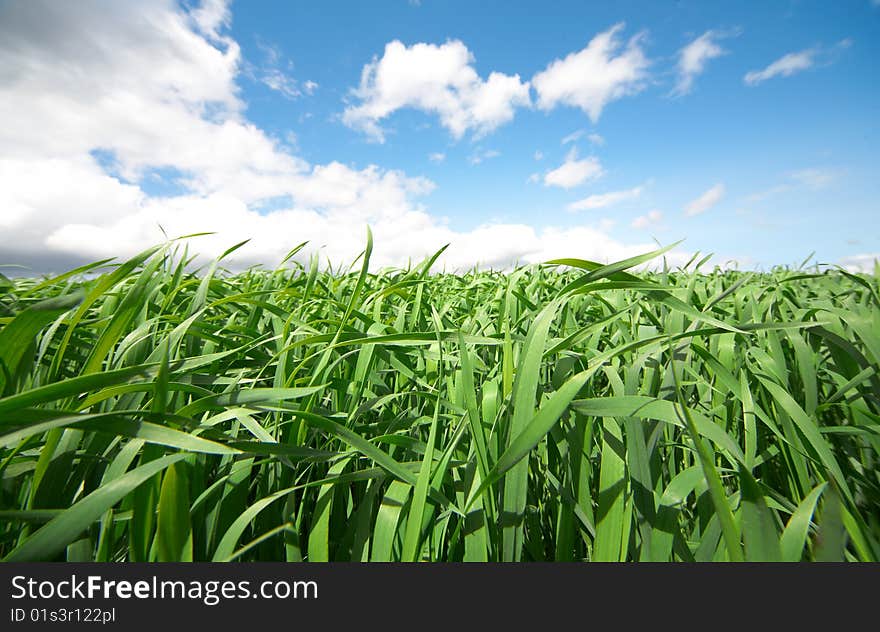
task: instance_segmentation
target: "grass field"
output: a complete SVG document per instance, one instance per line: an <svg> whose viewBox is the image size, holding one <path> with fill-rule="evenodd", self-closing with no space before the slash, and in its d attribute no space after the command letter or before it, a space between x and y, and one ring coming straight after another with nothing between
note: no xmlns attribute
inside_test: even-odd
<svg viewBox="0 0 880 632"><path fill-rule="evenodd" d="M169 243L97 274L97 264L48 279L0 279L0 557L6 561L329 560L364 561L871 560L880 559L880 375L880 305L877 276L781 267L768 273L697 272L698 260L680 269L662 269L662 250L610 266L573 259L506 272L429 273L433 259L405 270L368 271L372 241L350 270L329 270L289 258L279 269L226 273L221 262L192 273L185 254ZM661 262L661 272L632 272L649 259Z"/></svg>

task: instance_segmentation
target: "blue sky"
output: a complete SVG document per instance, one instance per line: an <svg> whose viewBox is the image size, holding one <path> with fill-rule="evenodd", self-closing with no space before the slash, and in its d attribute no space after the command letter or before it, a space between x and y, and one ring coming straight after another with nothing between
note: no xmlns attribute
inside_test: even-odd
<svg viewBox="0 0 880 632"><path fill-rule="evenodd" d="M880 6L870 0L838 2L473 2L388 0L380 3L346 2L84 2L78 12L50 3L9 0L0 11L0 66L27 71L0 74L0 115L23 123L0 134L0 199L10 211L0 221L0 259L42 268L99 256L124 256L162 237L157 225L172 234L216 229L218 233L192 245L210 255L246 236L254 239L239 264L269 263L306 238L330 260L352 259L362 247L364 223L374 227L379 264L400 264L453 242L444 264L502 266L569 255L608 261L685 238L672 260L682 262L698 250L748 268L798 263L815 250L817 262L867 268L880 251L877 174Z"/></svg>

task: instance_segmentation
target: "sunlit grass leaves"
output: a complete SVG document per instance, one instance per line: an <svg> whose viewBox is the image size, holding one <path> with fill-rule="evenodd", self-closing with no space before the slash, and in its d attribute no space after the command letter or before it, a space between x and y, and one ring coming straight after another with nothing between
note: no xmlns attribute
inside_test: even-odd
<svg viewBox="0 0 880 632"><path fill-rule="evenodd" d="M880 444L880 309L876 276L778 268L766 273L709 270L698 255L682 268L634 272L669 251L669 247L611 264L566 258L509 272L487 271L448 274L434 269L443 251L408 269L374 269L370 234L361 257L351 267L328 268L301 243L273 270L226 271L224 256L198 270L189 251L168 243L116 265L103 261L45 280L0 278L0 558L11 560L72 560L507 561L875 560L880 558L880 481L876 475Z"/></svg>

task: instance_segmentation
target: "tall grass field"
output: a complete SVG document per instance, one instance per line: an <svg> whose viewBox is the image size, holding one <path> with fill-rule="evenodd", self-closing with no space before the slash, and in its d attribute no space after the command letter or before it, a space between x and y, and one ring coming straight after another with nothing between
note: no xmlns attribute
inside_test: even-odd
<svg viewBox="0 0 880 632"><path fill-rule="evenodd" d="M880 301L877 276L806 266L755 273L713 269L703 260L674 269L663 265L665 249L610 265L567 258L505 272L442 273L434 257L408 268L370 271L370 237L362 255L350 268L332 269L292 253L276 270L225 271L224 259L197 269L180 243L156 247L118 265L100 262L49 278L0 278L0 557L5 561L773 561L876 561L880 556Z"/></svg>

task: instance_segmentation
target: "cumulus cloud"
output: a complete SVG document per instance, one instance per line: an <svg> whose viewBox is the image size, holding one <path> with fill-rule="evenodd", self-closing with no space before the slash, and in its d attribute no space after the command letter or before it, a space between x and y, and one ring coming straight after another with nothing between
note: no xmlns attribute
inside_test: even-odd
<svg viewBox="0 0 880 632"><path fill-rule="evenodd" d="M648 242L626 245L610 237L606 231L610 227L607 221L597 226L582 226L569 228L551 227L540 230L524 225L492 225L481 227L455 241L446 263L453 269L466 268L473 257L467 257L467 248L475 251L488 250L487 255L480 258L481 264L497 268L508 268L515 264L541 263L556 258L570 257L583 258L600 262L609 262L623 259L656 250L656 243ZM674 265L683 264L689 257L688 252L674 251L667 254L667 260Z"/></svg>
<svg viewBox="0 0 880 632"><path fill-rule="evenodd" d="M10 70L0 74L0 119L17 123L0 127L1 156L26 161L48 158L78 162L99 149L112 164L112 173L125 182L138 183L150 168L174 169L185 186L203 194L220 188L238 193L247 201L284 193L289 187L288 177L308 167L302 160L278 149L277 143L245 118L236 81L240 63L239 45L225 37L211 42L191 27L192 17L171 2L34 2L4 4L0 12L0 67Z"/></svg>
<svg viewBox="0 0 880 632"><path fill-rule="evenodd" d="M27 263L40 272L59 271L75 263L106 257L126 257L170 237L212 230L216 234L195 238L192 249L212 258L244 238L252 241L226 261L233 268L256 264L275 265L296 243L310 241L300 257L315 252L337 264L351 262L364 247L365 225L372 226L376 239L373 266L402 265L452 243L438 265L457 270L477 264L500 267L567 256L609 261L648 251L653 244L626 244L611 238L597 226L540 229L520 224L491 223L466 232L451 229L445 220L429 214L422 201L436 186L428 179L376 166L356 167L338 160L313 165L294 154L290 143L276 141L246 117L237 82L243 70L238 45L227 33L230 18L226 3L205 2L190 10L171 0L83 1L75 3L34 0L0 4L0 118L11 123L0 127L0 262ZM158 172L173 174L177 185L173 194L151 194L150 179Z"/></svg>
<svg viewBox="0 0 880 632"><path fill-rule="evenodd" d="M554 186L569 189L580 185L589 180L595 180L603 175L604 171L599 160L592 156L579 160L576 148L572 148L566 157L564 163L557 168L546 173L544 179L545 186Z"/></svg>
<svg viewBox="0 0 880 632"><path fill-rule="evenodd" d="M451 245L437 265L450 270L463 270L475 265L502 269L518 263L536 263L563 255L605 261L617 260L654 249L651 243L624 244L603 233L608 227L538 228L522 224L491 223L469 231L455 231L422 210L412 208L408 196L428 192L430 183L406 178L403 174L375 169L356 171L338 163L313 168L297 198L303 203L266 213L258 212L237 197L219 191L206 196L192 195L158 198L145 195L141 189L106 175L94 161L74 166L65 161L54 164L43 161L37 168L20 168L12 172L7 164L0 164L0 182L16 178L30 197L14 196L14 200L36 215L29 221L15 225L16 238L52 255L67 254L66 262L131 255L163 239L163 230L173 236L212 230L215 234L196 238L192 249L215 256L244 237L252 241L226 261L233 267L276 263L294 244L309 240L308 254L318 250L325 259L338 263L351 261L364 246L364 225L369 222L377 239L372 263L376 268L418 260L447 243ZM55 210L62 202L75 222L60 220ZM3 242L0 247L5 261L16 251ZM48 180L57 185L49 188L40 185Z"/></svg>
<svg viewBox="0 0 880 632"><path fill-rule="evenodd" d="M869 254L861 254L845 257L839 260L838 264L848 271L854 273L866 273L870 274L874 272L876 266L880 265L880 253L871 253Z"/></svg>
<svg viewBox="0 0 880 632"><path fill-rule="evenodd" d="M222 33L229 20L224 3L207 2L188 12L172 1L58 3L35 1L5 4L0 9L0 67L10 70L0 74L0 118L17 123L0 127L0 219L0 258L10 262L35 252L67 253L72 257L95 257L110 249L122 256L164 238L160 226L170 235L216 230L227 246L247 229L263 236L255 240L284 239L284 250L307 229L288 215L269 213L264 217L252 210L268 199L286 198L297 213L309 213L331 226L333 219L344 215L351 224L425 215L415 200L432 189L429 181L374 167L358 170L338 163L311 165L291 153L244 117L236 79L240 69L239 46ZM144 192L157 168L173 173L184 193L173 197L152 197ZM327 229L310 231L316 239L333 234ZM287 227L270 226L286 217ZM266 257L278 254L270 248Z"/></svg>
<svg viewBox="0 0 880 632"><path fill-rule="evenodd" d="M706 32L679 51L679 58L677 66L678 78L676 85L673 91L673 95L680 96L687 94L692 90L694 79L705 70L708 61L724 54L724 50L717 42L720 36L718 32L710 30Z"/></svg>
<svg viewBox="0 0 880 632"><path fill-rule="evenodd" d="M630 200L638 198L641 194L644 188L643 186L638 186L633 188L625 190L615 191L592 195L568 205L568 210L573 212L585 210L593 210L612 206Z"/></svg>
<svg viewBox="0 0 880 632"><path fill-rule="evenodd" d="M342 120L351 127L362 130L379 142L384 142L385 133L378 123L401 108L413 108L438 115L443 126L457 139L469 131L480 137L513 120L516 107L531 105L528 82L522 82L519 76L493 72L483 81L473 67L474 57L462 41L452 40L440 45L421 43L408 46L397 40L387 43L383 55L363 67L360 85L353 93L359 102L345 109Z"/></svg>
<svg viewBox="0 0 880 632"><path fill-rule="evenodd" d="M650 64L641 47L642 34L634 36L624 45L618 36L625 26L621 22L608 30L595 36L584 49L569 54L563 59L556 59L533 77L531 82L538 95L537 106L544 110L550 110L560 105L581 108L595 124L608 103L626 96L635 94L642 90L648 75L647 70Z"/></svg>
<svg viewBox="0 0 880 632"><path fill-rule="evenodd" d="M685 208L685 214L688 216L695 216L701 214L715 206L723 198L725 191L725 187L723 183L718 183L706 191L697 198L689 203Z"/></svg>
<svg viewBox="0 0 880 632"><path fill-rule="evenodd" d="M643 229L656 224L663 219L663 213L660 211L655 209L648 212L647 214L636 217L631 223L631 227L635 229Z"/></svg>
<svg viewBox="0 0 880 632"><path fill-rule="evenodd" d="M373 167L358 171L336 162L316 166L292 178L288 191L290 205L264 214L239 196L219 189L206 195L192 193L169 197L149 197L138 185L126 184L103 172L97 162L87 157L75 160L0 160L0 181L3 185L0 202L14 211L3 218L4 235L14 235L14 239L0 241L0 251L6 261L16 252L45 249L75 257L128 256L163 239L163 232L175 236L213 230L217 235L199 238L196 249L211 256L243 238L252 238L252 243L233 258L241 264L270 263L278 259L294 244L309 239L312 249L319 248L334 261L347 261L363 246L364 224L371 223L378 235L385 237L376 261L389 263L415 248L421 256L428 245L420 243L408 244L399 238L408 232L436 227L436 221L413 203L412 198L431 192L431 181Z"/></svg>

